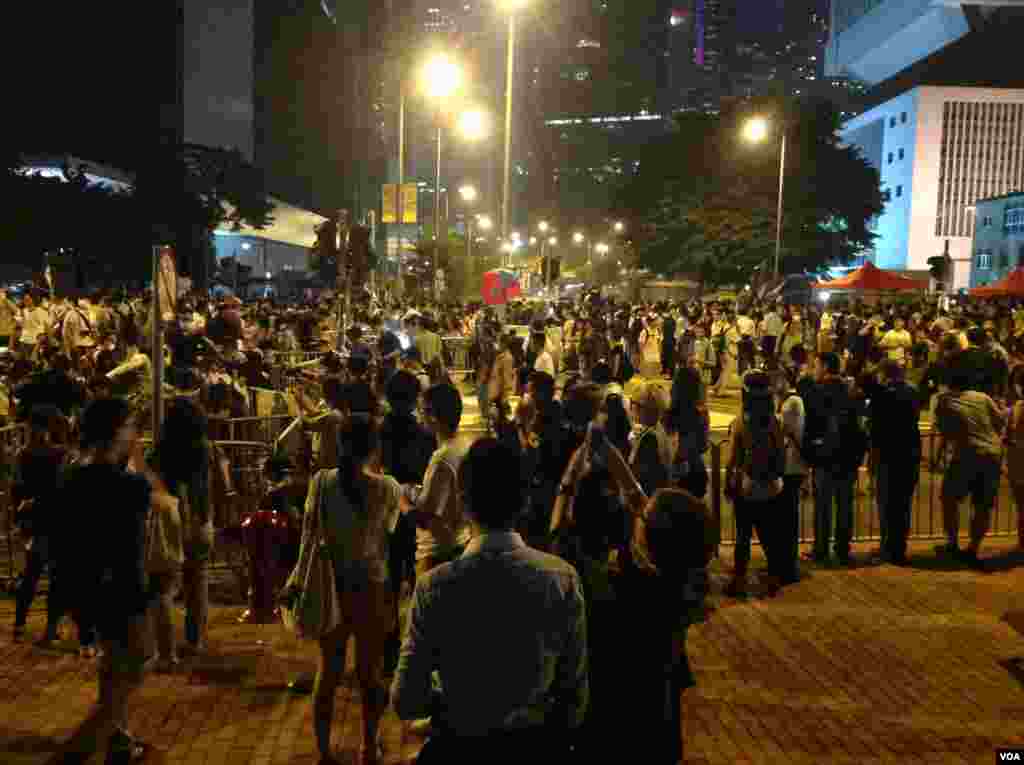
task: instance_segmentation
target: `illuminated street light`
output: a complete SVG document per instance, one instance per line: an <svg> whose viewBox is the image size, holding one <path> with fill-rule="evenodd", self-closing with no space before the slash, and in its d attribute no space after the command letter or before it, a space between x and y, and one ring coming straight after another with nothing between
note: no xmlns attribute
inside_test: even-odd
<svg viewBox="0 0 1024 765"><path fill-rule="evenodd" d="M476 188L470 185L466 185L459 188L459 192L463 200L468 203L476 200L478 195Z"/></svg>
<svg viewBox="0 0 1024 765"><path fill-rule="evenodd" d="M617 233L622 233L626 227L623 222L619 221L614 224L614 231Z"/></svg>
<svg viewBox="0 0 1024 765"><path fill-rule="evenodd" d="M436 54L425 63L422 78L424 92L431 98L443 99L452 95L462 85L462 72L458 65L449 57L444 54Z"/></svg>
<svg viewBox="0 0 1024 765"><path fill-rule="evenodd" d="M485 137L488 133L488 120L487 115L484 111L477 109L471 109L460 114L458 121L458 130L463 137L469 140L479 140Z"/></svg>
<svg viewBox="0 0 1024 765"><path fill-rule="evenodd" d="M775 254L774 261L774 276L778 279L780 272L783 203L786 146L786 135L784 129L781 133L780 146L779 187L777 209ZM744 127L743 134L747 141L753 143L761 143L767 139L769 132L769 125L768 120L762 117L754 117L749 120Z"/></svg>
<svg viewBox="0 0 1024 765"><path fill-rule="evenodd" d="M545 221L541 221L538 225L538 230L542 233L546 233L549 229L549 224Z"/></svg>
<svg viewBox="0 0 1024 765"><path fill-rule="evenodd" d="M492 219L486 215L480 215L478 221L478 225L481 230L490 230L493 225Z"/></svg>
<svg viewBox="0 0 1024 765"><path fill-rule="evenodd" d="M743 133L745 140L754 143L758 143L762 142L767 138L769 130L768 121L762 117L756 117L751 119L746 123Z"/></svg>
<svg viewBox="0 0 1024 765"><path fill-rule="evenodd" d="M241 247L243 251L247 251L251 249L251 244L247 242L244 242Z"/></svg>
<svg viewBox="0 0 1024 765"><path fill-rule="evenodd" d="M537 243L537 237L533 236L531 236L529 240L530 247L531 246L535 246Z"/></svg>
<svg viewBox="0 0 1024 765"><path fill-rule="evenodd" d="M601 242L595 246L595 250L598 254L603 255L608 254L610 247L605 243Z"/></svg>
<svg viewBox="0 0 1024 765"><path fill-rule="evenodd" d="M548 239L548 244L551 246L556 246L558 242L557 237L553 236Z"/></svg>
<svg viewBox="0 0 1024 765"><path fill-rule="evenodd" d="M578 244L582 244L585 240L585 235L580 232L576 232L573 236L574 243Z"/></svg>

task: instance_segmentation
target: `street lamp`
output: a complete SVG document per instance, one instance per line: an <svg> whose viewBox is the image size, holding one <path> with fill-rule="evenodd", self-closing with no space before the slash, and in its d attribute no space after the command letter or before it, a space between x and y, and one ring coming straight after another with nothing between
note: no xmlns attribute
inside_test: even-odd
<svg viewBox="0 0 1024 765"><path fill-rule="evenodd" d="M479 140L487 136L488 130L488 119L487 115L484 111L477 109L472 109L463 112L459 117L458 122L458 128L463 137L469 140Z"/></svg>
<svg viewBox="0 0 1024 765"><path fill-rule="evenodd" d="M536 245L538 241L536 236L531 236L529 240L529 244L530 246L534 246Z"/></svg>
<svg viewBox="0 0 1024 765"><path fill-rule="evenodd" d="M465 185L459 188L459 192L464 202L471 203L475 201L478 195L476 188L470 185Z"/></svg>
<svg viewBox="0 0 1024 765"><path fill-rule="evenodd" d="M493 221L489 216L485 215L480 215L477 222L480 230L486 231L491 229L493 225Z"/></svg>
<svg viewBox="0 0 1024 765"><path fill-rule="evenodd" d="M619 221L614 224L614 229L615 233L620 234L624 231L625 227L624 222Z"/></svg>
<svg viewBox="0 0 1024 765"><path fill-rule="evenodd" d="M541 221L538 225L538 230L542 233L546 233L549 229L549 224L545 221Z"/></svg>
<svg viewBox="0 0 1024 765"><path fill-rule="evenodd" d="M521 11L526 5L526 0L500 0L502 6L508 12L509 20L509 27L507 45L505 96L504 154L503 181L502 212L501 222L502 226L502 236L507 238L510 225L510 176L511 154L513 89L514 77L514 61L517 12Z"/></svg>
<svg viewBox="0 0 1024 765"><path fill-rule="evenodd" d="M444 54L436 54L425 63L422 72L422 83L424 93L436 102L437 126L437 143L434 197L434 230L435 252L434 264L435 270L440 259L440 208L441 186L442 128L441 114L442 102L453 94L462 84L462 71L454 61Z"/></svg>
<svg viewBox="0 0 1024 765"><path fill-rule="evenodd" d="M605 243L601 242L595 246L595 250L598 254L603 256L608 254L610 250L610 246Z"/></svg>
<svg viewBox="0 0 1024 765"><path fill-rule="evenodd" d="M777 280L780 274L780 267L782 232L785 163L786 145L786 136L784 128L780 134L780 152L779 187L777 207L776 236L774 264L774 275ZM750 143L760 143L766 140L769 134L769 123L764 117L754 117L747 121L743 131L744 138Z"/></svg>
<svg viewBox="0 0 1024 765"><path fill-rule="evenodd" d="M573 240L575 244L582 244L586 238L584 234L580 232L576 232L573 236Z"/></svg>

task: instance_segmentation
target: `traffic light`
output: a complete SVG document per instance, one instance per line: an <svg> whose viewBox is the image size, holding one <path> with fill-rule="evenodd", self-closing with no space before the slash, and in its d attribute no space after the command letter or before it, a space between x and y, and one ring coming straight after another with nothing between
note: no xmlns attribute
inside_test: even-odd
<svg viewBox="0 0 1024 765"><path fill-rule="evenodd" d="M928 258L928 263L931 275L937 282L942 282L945 278L947 263L945 257L941 255Z"/></svg>

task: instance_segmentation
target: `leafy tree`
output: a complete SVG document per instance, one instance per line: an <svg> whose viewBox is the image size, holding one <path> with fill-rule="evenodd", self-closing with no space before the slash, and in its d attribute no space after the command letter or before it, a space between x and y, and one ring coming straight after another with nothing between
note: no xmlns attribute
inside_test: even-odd
<svg viewBox="0 0 1024 765"><path fill-rule="evenodd" d="M637 174L618 197L618 213L631 217L631 239L641 266L663 275L686 274L710 284L745 282L756 267L768 271L775 249L779 159L777 137L761 146L746 145L740 137L744 121L754 114L773 114L772 123L786 125L787 161L784 196L781 267L784 273L815 272L834 262L846 263L871 246L874 237L869 224L884 208L878 173L854 148L841 146L838 139L839 115L830 104L806 101L795 104L777 100L744 104L720 116L684 115L678 120L678 131L650 145Z"/></svg>
<svg viewBox="0 0 1024 765"><path fill-rule="evenodd" d="M260 173L245 162L238 152L225 150L197 150L167 145L149 155L146 166L136 169L136 181L128 191L114 190L87 179L88 165L63 168L63 178L47 177L22 170L23 163L16 153L6 153L0 172L0 191L7 202L0 216L0 239L9 271L40 276L48 261L56 270L73 270L75 288L122 282L141 282L150 279L152 244L171 244L177 254L179 271L201 285L215 273L213 231L226 225L237 231L243 223L258 229L269 224L272 206L267 200Z"/></svg>

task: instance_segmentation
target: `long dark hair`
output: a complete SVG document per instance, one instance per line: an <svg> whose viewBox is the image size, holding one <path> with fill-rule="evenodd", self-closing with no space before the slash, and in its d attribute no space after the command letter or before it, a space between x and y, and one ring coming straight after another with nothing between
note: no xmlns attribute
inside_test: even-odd
<svg viewBox="0 0 1024 765"><path fill-rule="evenodd" d="M172 488L181 483L188 483L205 475L210 449L208 437L208 420L201 406L190 399L179 397L169 402L155 450L157 471L168 486Z"/></svg>
<svg viewBox="0 0 1024 765"><path fill-rule="evenodd" d="M339 472L339 480L342 491L353 507L359 511L366 512L365 488L360 480L360 473L371 457L378 451L380 444L379 432L374 420L370 416L354 413L340 429L338 436Z"/></svg>

